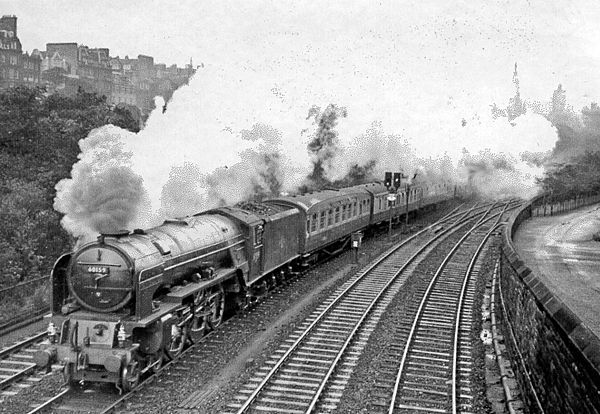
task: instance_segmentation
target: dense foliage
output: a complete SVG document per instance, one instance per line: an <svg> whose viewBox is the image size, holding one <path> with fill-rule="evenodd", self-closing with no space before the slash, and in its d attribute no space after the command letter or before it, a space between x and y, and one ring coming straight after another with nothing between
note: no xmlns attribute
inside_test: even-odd
<svg viewBox="0 0 600 414"><path fill-rule="evenodd" d="M600 107L594 102L583 108L580 113L576 113L571 107L567 105L566 92L559 84L552 96L550 109L543 114L557 129L559 139L554 150L552 165L547 166L547 171L544 178L540 181L545 191L552 194L554 199L568 199L582 194L600 192Z"/></svg>
<svg viewBox="0 0 600 414"><path fill-rule="evenodd" d="M558 164L549 170L541 181L545 191L552 194L555 198L562 199L572 198L579 195L600 192L600 151L588 152L572 157L569 162Z"/></svg>
<svg viewBox="0 0 600 414"><path fill-rule="evenodd" d="M0 92L0 288L30 279L47 275L54 261L62 253L69 250L72 241L60 225L60 216L52 207L55 194L55 185L61 179L67 177L79 153L78 141L86 136L92 129L110 123L134 131L139 131L139 125L127 108L109 106L105 98L81 91L73 98L57 95L45 96L43 89L18 87Z"/></svg>

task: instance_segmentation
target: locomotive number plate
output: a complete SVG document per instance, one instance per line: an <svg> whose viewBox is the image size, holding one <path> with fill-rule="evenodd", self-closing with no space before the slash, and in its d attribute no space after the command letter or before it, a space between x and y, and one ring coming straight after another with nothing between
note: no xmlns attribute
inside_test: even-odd
<svg viewBox="0 0 600 414"><path fill-rule="evenodd" d="M89 273L94 273L107 274L109 273L109 269L108 267L100 266L88 266L87 271Z"/></svg>

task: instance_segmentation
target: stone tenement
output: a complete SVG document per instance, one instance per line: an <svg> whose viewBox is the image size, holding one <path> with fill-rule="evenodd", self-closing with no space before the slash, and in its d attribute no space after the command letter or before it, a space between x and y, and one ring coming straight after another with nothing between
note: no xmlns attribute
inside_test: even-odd
<svg viewBox="0 0 600 414"><path fill-rule="evenodd" d="M512 243L512 234L522 221L531 216L531 204L521 209L509 222L505 231L502 252L501 289L506 308L508 320L511 323L516 344L509 334L505 334L505 341L514 362L513 367L520 386L524 399L531 413L539 412L538 406L541 406L545 413L585 413L596 414L600 413L600 340L580 322L577 316L544 286L518 256Z"/></svg>

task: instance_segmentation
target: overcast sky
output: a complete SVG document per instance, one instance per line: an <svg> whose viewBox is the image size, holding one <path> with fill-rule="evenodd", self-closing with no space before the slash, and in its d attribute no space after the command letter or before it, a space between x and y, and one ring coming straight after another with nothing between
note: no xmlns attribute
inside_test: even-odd
<svg viewBox="0 0 600 414"><path fill-rule="evenodd" d="M145 54L154 56L156 62L186 64L192 56L195 64L236 65L241 70L270 70L280 82L300 71L311 76L332 77L340 71L363 73L365 77L375 77L391 69L404 77L405 82L422 84L423 93L436 93L440 87L447 87L451 96L461 94L467 99L485 92L485 97L502 103L511 91L513 64L518 61L522 92L526 99L548 100L558 83L562 83L570 101L577 109L591 101L600 100L600 1L531 0L475 1L333 1L327 2L160 0L94 0L0 0L0 14L17 14L19 36L25 50L44 49L47 42L75 42L93 47L108 47L114 56Z"/></svg>

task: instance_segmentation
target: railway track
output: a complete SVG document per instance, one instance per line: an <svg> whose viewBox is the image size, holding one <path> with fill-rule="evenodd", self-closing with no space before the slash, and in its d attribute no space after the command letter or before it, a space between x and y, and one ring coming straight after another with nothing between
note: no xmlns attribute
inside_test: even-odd
<svg viewBox="0 0 600 414"><path fill-rule="evenodd" d="M43 374L37 370L33 357L39 346L46 337L46 332L41 332L21 340L11 345L0 349L0 402L8 396L17 394L20 389L30 387L34 385L40 380Z"/></svg>
<svg viewBox="0 0 600 414"><path fill-rule="evenodd" d="M493 223L490 217L484 222L477 223L456 245L447 255L428 285L421 299L406 337L398 337L397 348L402 350L399 364L393 384L388 391L391 395L387 403L387 413L474 413L472 403L473 397L471 380L472 360L471 338L475 284L475 278L470 276L477 272L479 266L477 260L487 241L497 226L502 214ZM376 407L381 409L385 404L380 403ZM385 384L386 378L380 379ZM379 411L374 407L373 412Z"/></svg>
<svg viewBox="0 0 600 414"><path fill-rule="evenodd" d="M381 259L349 281L306 320L303 325L254 376L239 392L235 402L229 403L227 413L265 412L292 413L326 412L335 410L353 369L371 333L387 306L417 265L418 259L422 259L446 238L451 238L482 212L475 213L475 207L466 212L454 214L405 241L384 254ZM432 228L435 235L431 237Z"/></svg>
<svg viewBox="0 0 600 414"><path fill-rule="evenodd" d="M188 366L192 363L209 358L209 354L216 348L225 346L222 333L223 330L236 330L243 329L244 321L233 318L225 321L218 329L198 339L195 344L183 351L177 359L167 363L155 373L149 376L143 381L131 392L120 396L113 384L103 384L90 387L85 386L81 387L62 388L54 393L49 393L31 402L32 409L27 414L56 413L71 413L76 412L90 414L104 414L120 412L130 412L127 407L135 396L143 390L150 390L154 387L161 390L162 384L154 384L165 372L169 373L169 379L165 382L170 383L177 380L170 377L180 378L177 374L171 375L173 371L179 372L181 376L180 380L185 382L185 377ZM280 292L273 292L261 302L261 307L252 307L246 312L266 311L270 303L279 300L277 295L285 295L284 291ZM210 397L211 392L202 393L198 398ZM285 282L290 284L292 278ZM139 404L132 402L133 407ZM138 407L143 412L143 407Z"/></svg>
<svg viewBox="0 0 600 414"><path fill-rule="evenodd" d="M80 389L64 389L57 393L31 403L34 407L29 413L64 412L74 412L70 408L78 407L89 413L98 413L121 412L126 402L142 388L147 387L151 389L155 385L150 385L157 377L153 375L138 386L134 392L124 396L119 396L111 389L94 388L85 392ZM488 207L485 206L474 206L465 212L459 212L455 211L448 215L434 226L430 226L414 237L420 237L424 240L428 238L431 233L443 234L446 230L444 228L467 217L480 214ZM185 368L185 358L192 358L199 359L199 355L189 355L185 352L177 361L162 368L161 373L169 366L175 364L181 369ZM214 346L223 346L209 335L201 340L210 345L214 339ZM197 399L210 398L210 391L193 397ZM374 310L373 315L380 315L382 310ZM374 327L373 322L368 322L366 326ZM229 329L224 327L220 329ZM337 379L338 373L335 373Z"/></svg>

